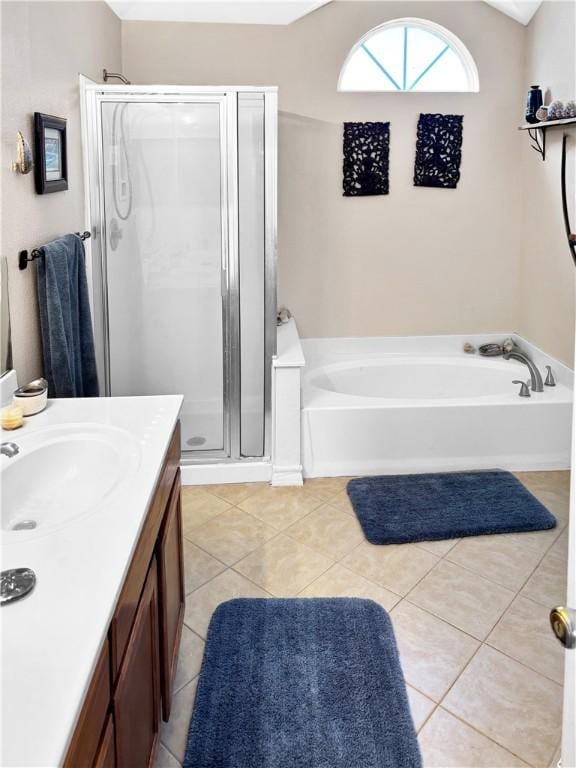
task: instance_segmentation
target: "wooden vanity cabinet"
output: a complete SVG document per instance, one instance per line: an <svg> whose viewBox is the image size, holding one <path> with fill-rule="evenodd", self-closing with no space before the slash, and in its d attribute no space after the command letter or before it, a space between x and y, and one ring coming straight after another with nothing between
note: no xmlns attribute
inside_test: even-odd
<svg viewBox="0 0 576 768"><path fill-rule="evenodd" d="M183 548L180 491L180 429L178 424L171 440L149 509L91 682L64 762L64 768L147 768L153 764L158 738L161 713L168 719L171 703L171 687L176 668L184 613Z"/></svg>
<svg viewBox="0 0 576 768"><path fill-rule="evenodd" d="M178 653L184 618L185 602L182 521L180 484L179 470L174 485L157 544L157 559L159 566L160 649L161 666L160 671L163 720L168 721L170 716L172 697L172 686L178 662Z"/></svg>

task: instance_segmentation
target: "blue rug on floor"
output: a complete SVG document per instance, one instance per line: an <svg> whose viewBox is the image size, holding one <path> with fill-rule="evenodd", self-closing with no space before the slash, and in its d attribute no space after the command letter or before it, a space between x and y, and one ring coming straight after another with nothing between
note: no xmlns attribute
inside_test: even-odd
<svg viewBox="0 0 576 768"><path fill-rule="evenodd" d="M511 473L499 470L444 473L378 476L354 479L348 483L347 491L366 538L371 544L390 544L449 539L470 536L543 530L556 527L556 519Z"/></svg>
<svg viewBox="0 0 576 768"><path fill-rule="evenodd" d="M372 601L352 598L310 599L235 599L219 605L211 620L183 764L184 768L421 768L421 760L390 619L384 609Z"/></svg>

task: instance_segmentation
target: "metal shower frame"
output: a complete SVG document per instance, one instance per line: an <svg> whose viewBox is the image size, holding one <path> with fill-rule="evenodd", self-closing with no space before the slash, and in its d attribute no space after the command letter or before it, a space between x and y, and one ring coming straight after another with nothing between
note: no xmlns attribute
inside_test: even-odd
<svg viewBox="0 0 576 768"><path fill-rule="evenodd" d="M86 227L92 234L87 259L99 370L106 394L110 396L110 352L107 273L106 226L104 213L103 140L101 104L106 102L201 103L219 103L221 125L222 251L224 382L224 450L196 451L183 451L182 463L200 463L250 461L260 462L271 458L272 422L272 362L276 352L277 196L277 87L242 86L191 86L98 84L81 75L80 82L83 132ZM265 269L264 368L264 456L242 457L240 440L240 299L239 292L238 141L237 102L240 93L262 94L264 98L264 237Z"/></svg>

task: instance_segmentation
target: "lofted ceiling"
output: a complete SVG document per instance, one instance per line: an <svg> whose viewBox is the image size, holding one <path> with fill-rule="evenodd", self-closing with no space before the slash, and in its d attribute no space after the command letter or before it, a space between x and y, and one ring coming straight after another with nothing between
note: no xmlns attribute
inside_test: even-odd
<svg viewBox="0 0 576 768"><path fill-rule="evenodd" d="M490 5L521 23L527 25L542 3L542 0L484 0Z"/></svg>
<svg viewBox="0 0 576 768"><path fill-rule="evenodd" d="M247 2L243 0L207 0L200 2L185 0L158 1L154 0L105 0L121 20L142 20L161 21L219 23L269 24L287 25L326 4L330 0L254 0Z"/></svg>
<svg viewBox="0 0 576 768"><path fill-rule="evenodd" d="M120 19L127 20L222 23L269 24L287 25L308 14L332 0L206 0L202 1L188 0L107 0L108 4ZM490 5L524 25L528 24L535 12L541 4L542 0L484 0Z"/></svg>

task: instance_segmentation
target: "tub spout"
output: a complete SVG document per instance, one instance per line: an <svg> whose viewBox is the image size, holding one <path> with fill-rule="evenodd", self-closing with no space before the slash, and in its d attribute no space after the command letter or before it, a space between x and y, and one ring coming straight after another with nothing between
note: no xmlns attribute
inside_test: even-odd
<svg viewBox="0 0 576 768"><path fill-rule="evenodd" d="M485 344L479 347L479 351L481 355L490 357L493 356L503 356L506 360L511 359L517 360L525 364L529 370L531 379L530 386L533 392L544 392L543 383L541 375L537 367L530 357L518 347L512 338L509 338L500 344L496 343L491 343Z"/></svg>
<svg viewBox="0 0 576 768"><path fill-rule="evenodd" d="M530 386L533 392L544 392L542 377L537 367L530 357L524 353L516 346L512 349L505 349L503 355L504 359L515 359L525 364L529 368L531 382Z"/></svg>

